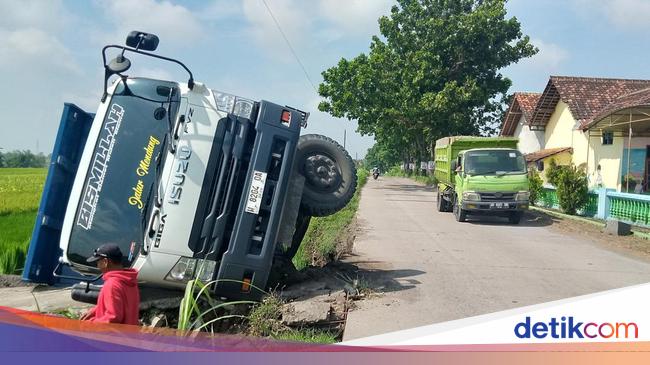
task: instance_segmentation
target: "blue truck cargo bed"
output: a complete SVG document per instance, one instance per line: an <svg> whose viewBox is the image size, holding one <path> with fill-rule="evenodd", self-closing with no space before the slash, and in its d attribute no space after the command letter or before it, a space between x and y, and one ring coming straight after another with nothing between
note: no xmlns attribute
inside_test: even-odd
<svg viewBox="0 0 650 365"><path fill-rule="evenodd" d="M85 111L73 104L65 103L57 134L47 175L30 243L22 276L23 280L37 283L52 284L57 282L53 272L61 255L59 241L65 212L83 149L91 127L94 115Z"/></svg>

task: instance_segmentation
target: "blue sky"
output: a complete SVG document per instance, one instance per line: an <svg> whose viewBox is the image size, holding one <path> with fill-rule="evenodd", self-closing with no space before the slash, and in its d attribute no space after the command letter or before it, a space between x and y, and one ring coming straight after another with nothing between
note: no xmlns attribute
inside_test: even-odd
<svg viewBox="0 0 650 365"><path fill-rule="evenodd" d="M355 122L337 119L316 110L319 98L290 52L263 4L262 0L213 0L209 1L111 0L76 1L48 0L0 1L0 76L2 80L0 91L0 145L4 150L29 149L49 153L55 137L63 102L72 102L89 111L96 110L102 86L101 47L109 43L122 44L127 33L135 29L158 34L161 40L157 53L179 59L188 65L198 80L215 89L257 99L265 99L294 106L312 112L307 132L325 134L343 143L343 131L347 130L347 148L353 157L362 157L373 142L372 138L355 134ZM539 54L502 71L514 81L512 91L542 91L550 75L637 78L648 78L650 0L511 0L508 4L508 12L520 20L523 30L541 50ZM306 68L310 79L317 85L321 80L320 72L336 63L342 57L350 58L367 51L371 35L378 33L377 17L388 13L393 0L266 0ZM185 73L170 64L133 57L134 66L129 74L186 81Z"/></svg>

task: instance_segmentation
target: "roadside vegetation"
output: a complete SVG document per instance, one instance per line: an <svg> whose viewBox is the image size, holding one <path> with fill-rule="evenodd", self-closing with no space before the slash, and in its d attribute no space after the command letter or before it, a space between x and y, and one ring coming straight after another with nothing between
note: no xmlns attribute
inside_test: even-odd
<svg viewBox="0 0 650 365"><path fill-rule="evenodd" d="M394 166L388 170L385 175L390 176L400 177L404 177L412 179L416 181L424 184L428 186L433 186L437 185L438 181L432 173L428 175L424 175L413 172L408 172L401 169L400 166Z"/></svg>
<svg viewBox="0 0 650 365"><path fill-rule="evenodd" d="M301 245L293 259L294 264L299 271L311 265L321 266L332 260L336 259L339 245L345 244L347 240L352 238L353 234L349 231L353 229L353 224L359 204L360 193L367 180L369 172L364 168L357 168L357 189L352 199L345 208L335 214L325 217L313 217Z"/></svg>
<svg viewBox="0 0 650 365"><path fill-rule="evenodd" d="M543 185L543 181L540 176L539 172L535 169L529 169L529 180L530 202L532 204L536 204L540 199L542 193Z"/></svg>
<svg viewBox="0 0 650 365"><path fill-rule="evenodd" d="M559 204L562 211L567 214L574 215L588 203L588 179L584 170L573 165L561 166L556 164L555 160L551 160L546 175L549 182L557 188L557 195Z"/></svg>
<svg viewBox="0 0 650 365"><path fill-rule="evenodd" d="M43 168L0 168L0 274L19 274L23 267L28 246L35 219L47 171Z"/></svg>

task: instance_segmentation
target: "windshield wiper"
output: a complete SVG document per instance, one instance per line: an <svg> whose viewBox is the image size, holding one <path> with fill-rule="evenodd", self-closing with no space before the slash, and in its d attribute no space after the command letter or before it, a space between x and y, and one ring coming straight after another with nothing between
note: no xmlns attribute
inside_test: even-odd
<svg viewBox="0 0 650 365"><path fill-rule="evenodd" d="M487 171L476 173L471 174L469 175L475 176L488 175L493 174L500 175L500 172L502 176L503 175L514 173L520 173L522 174L526 172L520 171L511 171L497 170L493 170L491 171Z"/></svg>

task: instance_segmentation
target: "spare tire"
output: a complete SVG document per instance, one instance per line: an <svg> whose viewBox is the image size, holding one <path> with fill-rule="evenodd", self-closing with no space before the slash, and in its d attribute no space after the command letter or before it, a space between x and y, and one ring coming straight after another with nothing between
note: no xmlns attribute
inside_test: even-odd
<svg viewBox="0 0 650 365"><path fill-rule="evenodd" d="M301 203L301 210L303 214L314 216L326 216L334 213L346 206L353 196L356 189L356 168L349 154L343 147L333 140L325 136L313 134L307 134L299 138L296 154L297 171L305 177L305 181Z"/></svg>

